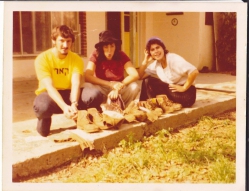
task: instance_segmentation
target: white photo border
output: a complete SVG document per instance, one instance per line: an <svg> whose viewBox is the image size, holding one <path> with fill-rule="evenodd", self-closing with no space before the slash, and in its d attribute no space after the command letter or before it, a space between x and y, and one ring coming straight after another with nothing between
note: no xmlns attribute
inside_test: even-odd
<svg viewBox="0 0 249 191"><path fill-rule="evenodd" d="M157 191L168 190L180 190L189 191L197 190L208 191L213 190L236 191L241 191L245 190L245 175L246 131L246 64L247 42L247 4L242 2L170 2L146 1L142 2L128 1L78 1L56 1L52 2L46 1L10 1L4 3L4 16L3 45L4 43L3 54L4 58L3 65L3 134L3 172L2 176L3 190L21 190L30 191L58 190L62 191L75 190L117 190L153 190ZM15 183L12 182L11 153L9 151L12 146L11 138L12 134L11 128L12 123L12 55L13 11L100 11L127 11L131 12L140 11L152 11L175 12L179 11L190 12L237 12L237 70L236 81L237 85L236 92L236 145L236 184L144 184L103 184L99 183L87 184L64 184L50 183L46 184L36 183L37 184Z"/></svg>

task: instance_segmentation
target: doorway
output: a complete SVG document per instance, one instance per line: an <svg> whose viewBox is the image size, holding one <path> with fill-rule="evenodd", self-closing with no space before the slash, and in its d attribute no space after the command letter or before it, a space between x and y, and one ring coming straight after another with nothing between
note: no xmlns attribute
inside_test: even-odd
<svg viewBox="0 0 249 191"><path fill-rule="evenodd" d="M137 17L137 13L125 12L107 12L107 30L111 30L117 38L122 39L122 49L130 58L133 64L136 68L139 67L138 58L138 46Z"/></svg>
<svg viewBox="0 0 249 191"><path fill-rule="evenodd" d="M108 30L112 31L117 38L121 39L121 12L107 12L107 30Z"/></svg>

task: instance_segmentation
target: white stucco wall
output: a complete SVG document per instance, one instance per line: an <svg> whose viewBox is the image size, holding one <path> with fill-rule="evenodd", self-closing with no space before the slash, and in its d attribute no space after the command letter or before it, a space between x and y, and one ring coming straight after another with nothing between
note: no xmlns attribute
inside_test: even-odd
<svg viewBox="0 0 249 191"><path fill-rule="evenodd" d="M213 69L213 67L215 64L215 59L214 52L215 54L214 39L214 35L213 26L209 25L205 25L205 13L201 13L200 16L200 30L199 53L199 63L197 67L201 70L203 66L207 66L209 69L209 70Z"/></svg>
<svg viewBox="0 0 249 191"><path fill-rule="evenodd" d="M13 60L13 79L16 80L29 80L36 79L35 71L34 66L34 58L26 58L20 59L16 58L14 59Z"/></svg>
<svg viewBox="0 0 249 191"><path fill-rule="evenodd" d="M99 42L99 33L104 30L106 29L106 13L104 12L87 12L86 17L86 21L87 27L86 25L87 35L87 52L88 58L91 53L92 53L95 48L94 47L95 44ZM85 63L87 63L86 61Z"/></svg>
<svg viewBox="0 0 249 191"><path fill-rule="evenodd" d="M167 48L170 52L174 52L184 57L188 61L194 65L200 70L204 66L208 66L211 70L213 62L213 37L212 26L205 25L205 13L191 12L186 12L182 15L172 15L168 16L165 12L139 12L138 35L139 62L140 64L144 56L143 51L147 40L153 36L157 36L163 40ZM94 45L99 41L98 36L101 31L106 29L106 12L87 12L86 16L87 44L87 57L82 58L86 67L90 55L94 49ZM13 80L20 80L35 79L34 61L34 57L30 58L13 58ZM170 21L174 18L178 18L178 26L173 26Z"/></svg>
<svg viewBox="0 0 249 191"><path fill-rule="evenodd" d="M177 53L183 57L188 61L200 69L204 66L212 67L213 59L213 44L212 27L205 25L205 13L193 12L184 12L183 15L168 15L164 12L156 12L152 13L148 12L143 14L147 15L141 17L145 19L145 23L141 29L145 34L145 42L152 36L156 36L162 39L165 44L167 49L171 52ZM178 20L178 24L176 26L172 26L171 21L174 17ZM145 47L145 43L140 44ZM140 54L140 60L143 58Z"/></svg>

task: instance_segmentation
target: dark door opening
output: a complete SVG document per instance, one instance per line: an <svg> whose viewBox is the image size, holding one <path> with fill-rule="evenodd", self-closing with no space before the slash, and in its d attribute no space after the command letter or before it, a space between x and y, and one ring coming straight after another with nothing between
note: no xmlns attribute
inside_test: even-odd
<svg viewBox="0 0 249 191"><path fill-rule="evenodd" d="M111 30L117 38L121 39L121 13L119 12L107 12L107 30Z"/></svg>

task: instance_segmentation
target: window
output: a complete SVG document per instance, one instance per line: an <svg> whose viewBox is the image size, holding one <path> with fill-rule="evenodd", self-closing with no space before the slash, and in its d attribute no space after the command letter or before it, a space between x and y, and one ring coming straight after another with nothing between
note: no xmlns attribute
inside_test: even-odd
<svg viewBox="0 0 249 191"><path fill-rule="evenodd" d="M63 24L65 24L72 28L75 34L75 42L73 45L72 50L77 53L83 56L87 56L86 47L86 16L85 12L13 12L13 54L15 57L26 56L35 56L41 52L52 47L51 39L50 37L52 29L56 26Z"/></svg>

